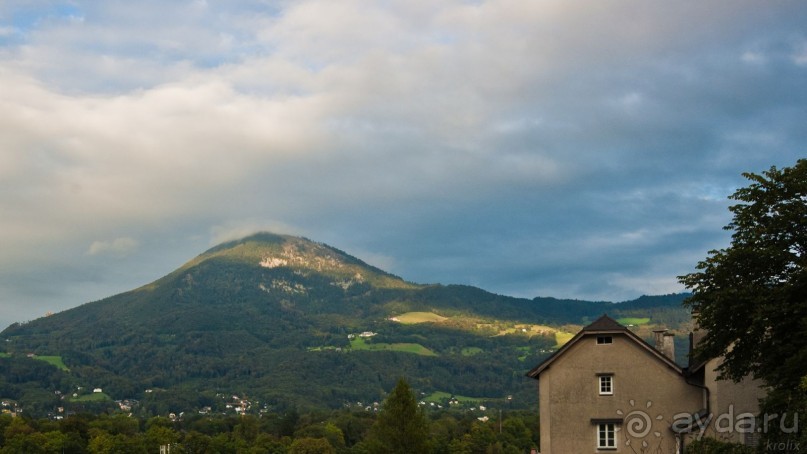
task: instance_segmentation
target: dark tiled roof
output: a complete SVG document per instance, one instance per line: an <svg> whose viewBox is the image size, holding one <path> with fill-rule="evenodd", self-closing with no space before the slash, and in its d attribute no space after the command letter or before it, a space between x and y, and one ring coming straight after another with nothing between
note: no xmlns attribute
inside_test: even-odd
<svg viewBox="0 0 807 454"><path fill-rule="evenodd" d="M552 363L556 361L573 345L588 335L596 335L596 333L624 333L626 337L631 340L679 374L683 373L680 367L673 361L648 344L636 334L606 315L604 315L585 327L570 340L553 354L527 373L527 376L538 379L541 372L549 367Z"/></svg>
<svg viewBox="0 0 807 454"><path fill-rule="evenodd" d="M609 316L605 314L593 322L582 329L582 331L586 332L591 331L628 331L628 328L620 324Z"/></svg>

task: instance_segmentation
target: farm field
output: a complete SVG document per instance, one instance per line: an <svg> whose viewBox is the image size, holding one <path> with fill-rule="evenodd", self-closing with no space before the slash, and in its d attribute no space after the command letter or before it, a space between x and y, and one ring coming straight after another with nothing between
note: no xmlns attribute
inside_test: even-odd
<svg viewBox="0 0 807 454"><path fill-rule="evenodd" d="M396 321L400 323L407 324L414 324L432 322L440 322L446 320L447 318L439 315L432 312L408 312L391 318L391 320Z"/></svg>
<svg viewBox="0 0 807 454"><path fill-rule="evenodd" d="M351 350L358 350L381 351L383 350L404 352L416 354L424 356L437 356L437 354L422 345L414 343L368 343L362 338L356 338L351 340Z"/></svg>
<svg viewBox="0 0 807 454"><path fill-rule="evenodd" d="M556 331L555 334L556 344L556 348L560 348L573 338L575 334L561 331Z"/></svg>
<svg viewBox="0 0 807 454"><path fill-rule="evenodd" d="M35 356L34 359L40 360L48 363L64 371L70 371L64 363L61 356Z"/></svg>
<svg viewBox="0 0 807 454"><path fill-rule="evenodd" d="M61 356L32 356L31 359L43 361L52 365L64 371L70 371L64 363ZM12 356L10 353L0 352L0 358L11 358Z"/></svg>
<svg viewBox="0 0 807 454"><path fill-rule="evenodd" d="M93 393L91 394L86 394L75 397L67 397L67 400L71 402L101 402L105 401L112 400L111 397L104 393Z"/></svg>

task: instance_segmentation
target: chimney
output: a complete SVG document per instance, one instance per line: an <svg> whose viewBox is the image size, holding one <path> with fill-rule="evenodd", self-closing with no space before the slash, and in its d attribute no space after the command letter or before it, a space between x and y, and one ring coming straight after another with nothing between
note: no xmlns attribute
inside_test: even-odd
<svg viewBox="0 0 807 454"><path fill-rule="evenodd" d="M674 336L672 333L667 332L667 329L662 329L660 330L654 330L655 348L670 360L675 361Z"/></svg>

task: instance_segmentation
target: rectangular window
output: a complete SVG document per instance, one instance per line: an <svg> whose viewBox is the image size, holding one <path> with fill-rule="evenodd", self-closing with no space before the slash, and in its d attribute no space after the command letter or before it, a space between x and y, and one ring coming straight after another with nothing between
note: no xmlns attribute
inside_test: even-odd
<svg viewBox="0 0 807 454"><path fill-rule="evenodd" d="M615 423L601 423L597 425L597 449L611 449L616 448L616 438Z"/></svg>
<svg viewBox="0 0 807 454"><path fill-rule="evenodd" d="M597 339L597 344L599 345L608 344L612 344L612 336L598 336Z"/></svg>
<svg viewBox="0 0 807 454"><path fill-rule="evenodd" d="M599 387L599 395L613 395L613 375L598 375Z"/></svg>

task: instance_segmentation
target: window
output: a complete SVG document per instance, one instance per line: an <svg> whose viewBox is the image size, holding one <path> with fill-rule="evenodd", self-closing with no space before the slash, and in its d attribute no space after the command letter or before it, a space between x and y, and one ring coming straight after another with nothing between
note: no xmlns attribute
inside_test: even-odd
<svg viewBox="0 0 807 454"><path fill-rule="evenodd" d="M615 423L601 423L597 425L597 449L616 449L616 438Z"/></svg>
<svg viewBox="0 0 807 454"><path fill-rule="evenodd" d="M610 374L598 375L599 391L599 395L613 395L613 375Z"/></svg>
<svg viewBox="0 0 807 454"><path fill-rule="evenodd" d="M616 426L623 424L624 420L622 419L610 418L606 419L592 418L591 421L595 428L596 434L596 450L617 450L617 431Z"/></svg>
<svg viewBox="0 0 807 454"><path fill-rule="evenodd" d="M597 344L600 345L608 344L612 344L613 340L612 341L612 336L598 336L597 339Z"/></svg>

